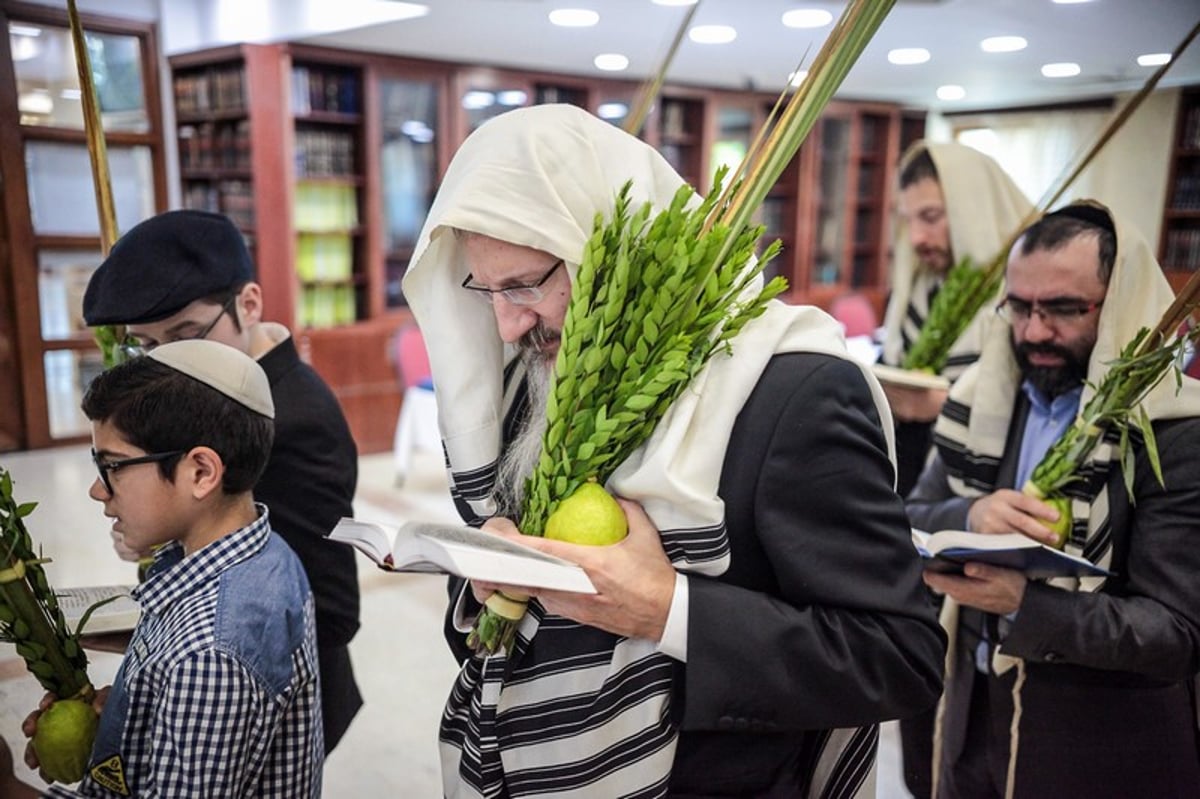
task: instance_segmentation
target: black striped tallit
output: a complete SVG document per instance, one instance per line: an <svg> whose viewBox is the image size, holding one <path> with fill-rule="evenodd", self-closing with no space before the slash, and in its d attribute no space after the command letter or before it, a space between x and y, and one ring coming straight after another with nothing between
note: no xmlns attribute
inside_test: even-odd
<svg viewBox="0 0 1200 799"><path fill-rule="evenodd" d="M513 652L469 659L461 669L445 708L439 734L442 770L449 797L664 797L667 792L678 735L670 704L672 686L681 676L682 664L659 652L651 641L628 639L545 612L535 599L519 626ZM877 724L825 732L808 752L810 781L804 796L834 799L863 799L873 795ZM715 525L660 530L664 550L678 570L720 574L728 564L729 546L723 522ZM519 369L506 372L504 431L510 441L527 410ZM497 468L493 466L450 475L456 499L468 498L458 487L461 479L473 493L492 490Z"/></svg>

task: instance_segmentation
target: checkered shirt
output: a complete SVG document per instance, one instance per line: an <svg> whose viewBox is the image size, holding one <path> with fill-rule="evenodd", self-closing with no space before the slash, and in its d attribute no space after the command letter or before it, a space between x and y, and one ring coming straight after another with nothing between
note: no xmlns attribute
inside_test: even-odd
<svg viewBox="0 0 1200 799"><path fill-rule="evenodd" d="M297 587L304 598L302 643L290 652L290 676L283 687L264 678L264 669L281 673L282 664L263 664L254 651L229 645L228 629L240 627L241 638L270 627L264 613L282 617L286 609L231 601L220 590L222 574L251 558L295 559L290 550L280 557L277 546L287 547L271 530L265 506L259 506L258 520L184 558L178 542L160 550L150 577L133 592L144 610L116 680L126 686L128 701L119 734L122 778L128 793L96 780L99 740L88 773L74 791L54 784L46 795L56 797L253 797L295 799L320 796L323 750L313 607L306 581ZM110 697L104 713L121 712ZM263 577L279 575L277 570L263 573Z"/></svg>

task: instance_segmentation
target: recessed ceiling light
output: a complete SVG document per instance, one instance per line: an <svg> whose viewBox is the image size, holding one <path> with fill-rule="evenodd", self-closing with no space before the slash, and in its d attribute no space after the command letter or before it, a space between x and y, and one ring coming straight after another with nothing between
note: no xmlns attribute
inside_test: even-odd
<svg viewBox="0 0 1200 799"><path fill-rule="evenodd" d="M529 95L523 90L515 89L497 91L495 98L497 104L508 107L517 107L525 105Z"/></svg>
<svg viewBox="0 0 1200 799"><path fill-rule="evenodd" d="M619 120L624 118L628 113L628 105L622 102L609 102L598 105L597 114L600 118L607 120Z"/></svg>
<svg viewBox="0 0 1200 799"><path fill-rule="evenodd" d="M966 94L964 87L952 84L947 84L937 88L936 95L939 99L946 101L951 101L960 100L964 98Z"/></svg>
<svg viewBox="0 0 1200 799"><path fill-rule="evenodd" d="M736 39L736 31L733 27L726 25L700 25L690 29L688 35L691 40L699 44L723 44L731 42Z"/></svg>
<svg viewBox="0 0 1200 799"><path fill-rule="evenodd" d="M487 108L491 106L495 103L495 95L491 92L479 90L472 90L467 92L463 95L462 102L463 108L470 110L477 110Z"/></svg>
<svg viewBox="0 0 1200 799"><path fill-rule="evenodd" d="M43 47L40 41L33 36L17 35L10 35L11 59L15 62L30 60L38 56L42 51Z"/></svg>
<svg viewBox="0 0 1200 799"><path fill-rule="evenodd" d="M569 27L588 27L596 25L600 18L598 13L592 10L575 8L561 8L550 11L548 16L551 23L558 26Z"/></svg>
<svg viewBox="0 0 1200 799"><path fill-rule="evenodd" d="M1049 63L1042 66L1041 71L1042 75L1049 78L1071 77L1080 74L1080 68L1078 64L1070 62L1060 62L1058 63Z"/></svg>
<svg viewBox="0 0 1200 799"><path fill-rule="evenodd" d="M1084 3L1091 2L1091 0L1053 0L1054 3L1059 4L1080 4Z"/></svg>
<svg viewBox="0 0 1200 799"><path fill-rule="evenodd" d="M652 0L652 3L663 6L684 6L693 5L699 0Z"/></svg>
<svg viewBox="0 0 1200 799"><path fill-rule="evenodd" d="M798 87L801 85L808 75L808 70L798 70L790 74L788 80L791 87Z"/></svg>
<svg viewBox="0 0 1200 799"><path fill-rule="evenodd" d="M980 42L981 49L985 52L993 53L1014 52L1027 48L1027 40L1019 36L996 36L987 38Z"/></svg>
<svg viewBox="0 0 1200 799"><path fill-rule="evenodd" d="M41 35L42 31L40 27L29 25L15 23L11 23L8 27L10 34L20 36L36 37Z"/></svg>
<svg viewBox="0 0 1200 799"><path fill-rule="evenodd" d="M1171 53L1153 53L1151 54L1145 54L1137 56L1137 63L1141 66L1157 66L1169 63L1171 62Z"/></svg>
<svg viewBox="0 0 1200 799"><path fill-rule="evenodd" d="M628 68L629 62L627 57L621 54L613 53L604 53L596 56L593 62L596 68L606 71L622 71Z"/></svg>
<svg viewBox="0 0 1200 799"><path fill-rule="evenodd" d="M911 65L924 63L930 60L930 55L929 51L923 48L897 48L888 52L888 61L893 64L900 65Z"/></svg>
<svg viewBox="0 0 1200 799"><path fill-rule="evenodd" d="M46 89L35 89L18 95L18 110L22 113L41 115L49 115L54 111L54 101Z"/></svg>
<svg viewBox="0 0 1200 799"><path fill-rule="evenodd" d="M785 12L782 16L783 25L793 28L819 28L832 23L833 16L830 12L823 9L795 9Z"/></svg>

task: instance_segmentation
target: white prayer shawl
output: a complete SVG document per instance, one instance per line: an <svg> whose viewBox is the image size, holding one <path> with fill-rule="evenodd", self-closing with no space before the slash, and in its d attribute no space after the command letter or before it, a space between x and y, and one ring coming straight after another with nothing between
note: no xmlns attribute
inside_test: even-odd
<svg viewBox="0 0 1200 799"><path fill-rule="evenodd" d="M937 169L948 217L951 248L955 263L967 256L976 268L986 268L1002 251L1009 237L1019 229L1033 207L1013 181L992 158L973 148L961 144L918 141L909 148L901 162L901 170L922 151L927 149ZM884 321L885 334L883 362L899 367L928 316L930 293L941 285L943 278L920 264L910 243L907 223L902 218L897 225L894 249L891 293ZM984 319L991 313L990 308L984 308L951 348L943 374L953 380L978 357L982 340Z"/></svg>
<svg viewBox="0 0 1200 799"><path fill-rule="evenodd" d="M953 386L945 409L935 425L935 440L946 463L951 489L961 497L981 496L1003 486L995 486L995 472L1002 458L1021 377L1011 346L1011 326L992 313L986 328L981 357ZM1098 320L1097 340L1091 355L1079 410L1085 407L1114 360L1142 327L1154 328L1175 297L1146 240L1134 228L1124 225L1095 201L1077 200L1071 204L1087 203L1101 207L1113 218L1117 239L1117 255ZM1109 499L1105 487L1111 470L1120 468L1117 438L1111 435L1098 444L1090 458L1087 482L1066 488L1072 501L1073 527L1064 549L1108 569L1113 549L1108 522ZM1141 403L1152 420L1200 416L1200 381L1184 377L1182 389L1177 393L1175 381L1168 376ZM954 636L957 630L958 605L947 597L940 620L952 637L948 648L947 669L954 663ZM1066 590L1097 591L1104 585L1105 577L1061 578L1049 582ZM1022 664L1019 659L1004 654L1002 645L995 650L992 665L997 674ZM1018 724L1014 722L1009 785L1017 757ZM1013 697L1019 709L1020 678Z"/></svg>
<svg viewBox="0 0 1200 799"><path fill-rule="evenodd" d="M428 217L403 287L427 343L453 490L482 519L494 515L493 486L506 407L502 371L514 353L501 342L492 313L459 286L469 270L453 227L534 248L564 259L572 280L597 214L610 215L618 188L631 179L633 200L664 208L683 181L654 149L574 106L544 105L509 112L485 123L464 142L451 163ZM513 654L473 658L465 664L445 710L440 737L446 796L493 795L502 780L510 796L660 796L666 792L677 736L668 705L676 664L649 641L622 638L548 614L534 601L519 627ZM667 413L650 440L618 469L608 486L618 494L641 502L657 527L676 569L718 576L728 568L729 549L717 490L726 444L737 415L773 354L806 350L848 359L838 323L817 309L774 303L733 341L733 356L718 355ZM812 795L845 777L836 764L862 758L850 751L873 729L833 731L814 773ZM885 397L868 369L860 368L873 393L892 457L892 422ZM873 752L870 767L842 796L873 796Z"/></svg>

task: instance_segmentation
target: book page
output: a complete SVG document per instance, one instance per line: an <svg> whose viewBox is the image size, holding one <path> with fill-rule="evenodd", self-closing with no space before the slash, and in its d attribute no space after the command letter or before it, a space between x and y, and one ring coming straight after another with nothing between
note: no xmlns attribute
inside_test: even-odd
<svg viewBox="0 0 1200 799"><path fill-rule="evenodd" d="M1020 549L1042 546L1039 542L1021 533L989 534L957 530L943 530L928 536L924 546L932 553L936 554L948 549L981 550Z"/></svg>
<svg viewBox="0 0 1200 799"><path fill-rule="evenodd" d="M65 618L69 630L74 632L79 622L90 606L97 602L114 597L118 597L99 607L92 613L84 630L85 634L131 630L135 627L141 612L140 605L129 596L130 585L118 585L61 589L55 591L56 598Z"/></svg>
<svg viewBox="0 0 1200 799"><path fill-rule="evenodd" d="M490 533L463 525L449 525L432 523L410 522L401 527L401 534L422 536L451 544L460 544L479 549L563 565L576 565L569 561L549 555Z"/></svg>
<svg viewBox="0 0 1200 799"><path fill-rule="evenodd" d="M332 540L350 544L382 566L390 556L392 548L391 532L376 524L358 521L350 518L342 518L328 536Z"/></svg>

